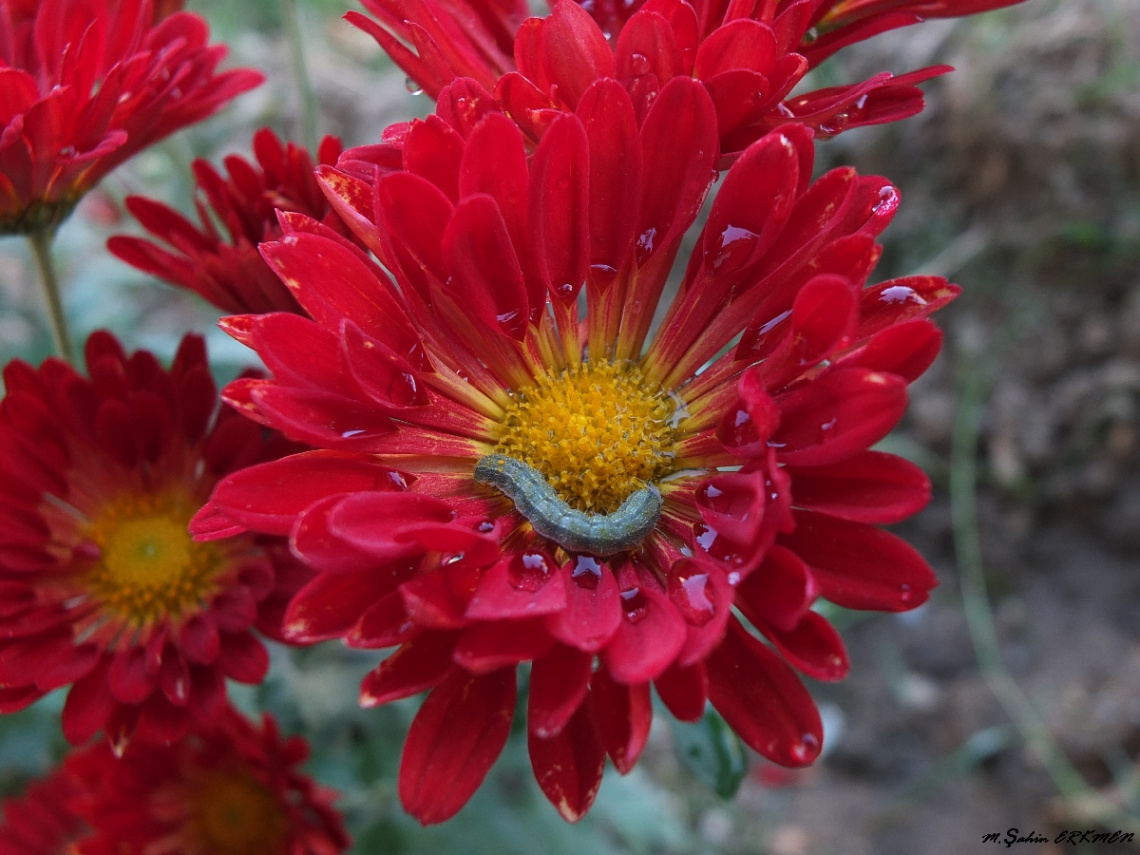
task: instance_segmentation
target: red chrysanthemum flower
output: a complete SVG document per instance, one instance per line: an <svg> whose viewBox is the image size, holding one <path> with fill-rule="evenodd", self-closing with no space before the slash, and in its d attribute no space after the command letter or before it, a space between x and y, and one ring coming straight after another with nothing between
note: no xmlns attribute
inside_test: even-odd
<svg viewBox="0 0 1140 855"><path fill-rule="evenodd" d="M820 751L820 717L790 665L823 680L843 677L848 661L838 634L812 606L819 596L850 608L901 611L921 604L937 581L918 553L876 525L898 521L926 504L930 486L920 470L899 458L869 450L903 415L908 384L939 351L940 334L924 317L958 292L939 277L916 277L865 286L880 251L874 239L894 215L898 196L889 182L842 167L812 183L811 131L792 124L753 143L727 173L675 297L662 298L681 241L709 190L718 156L713 103L704 86L682 75L663 87L640 126L628 90L612 79L591 84L573 112L555 118L531 156L518 127L470 80L455 84L468 107L413 123L375 153L377 165L348 161L355 174L324 168L322 177L343 215L384 267L312 220L288 216L285 237L262 251L312 318L283 314L227 319L228 330L262 355L273 379L236 381L224 393L236 408L318 449L237 472L222 481L193 529L201 538L238 529L290 535L293 552L320 573L289 604L285 633L304 642L340 637L356 648L399 647L362 684L366 707L430 690L408 736L398 783L403 804L424 823L447 819L476 789L507 738L515 706L517 664L531 662L528 715L530 757L540 786L566 819L581 817L595 797L607 753L622 773L632 768L645 744L652 715L650 683L678 719L696 720L709 700L748 744L778 764L809 764Z"/></svg>
<svg viewBox="0 0 1140 855"><path fill-rule="evenodd" d="M584 91L598 77L615 77L629 90L640 120L664 85L676 76L689 76L704 82L714 102L722 154L727 163L762 134L789 121L801 122L822 135L833 135L850 128L902 119L921 111L924 97L915 84L950 70L944 65L897 76L884 72L860 83L792 95L792 90L815 65L840 48L888 29L920 20L913 14L881 12L882 1L867 9L825 0L756 3L698 2L651 0L646 3L558 2L548 18L531 18L519 24L521 10L514 4L467 2L463 0L367 0L366 6L380 22L350 12L347 19L371 34L404 70L433 98L458 76L471 77L495 95L500 105L537 141L555 114L575 110ZM977 1L956 14L979 11ZM993 0L988 7L1010 2Z"/></svg>
<svg viewBox="0 0 1140 855"><path fill-rule="evenodd" d="M262 430L226 408L214 416L216 396L201 338L186 336L169 372L147 351L127 356L109 333L95 333L86 344L87 380L63 362L49 358L39 370L17 360L3 370L7 395L0 404L0 713L20 709L52 690L72 683L63 711L63 733L76 745L103 728L116 745L133 733L150 741L169 742L217 713L225 697L224 677L254 684L263 678L269 660L253 628L278 637L285 601L311 575L289 553L283 540L244 537L221 543L192 543L185 527L223 474L297 448L279 437L266 439Z"/></svg>
<svg viewBox="0 0 1140 855"><path fill-rule="evenodd" d="M144 197L131 196L126 199L128 209L150 233L171 247L172 251L137 237L113 236L107 247L122 260L169 283L195 292L226 312L302 311L294 298L261 257L257 249L259 242L280 238L277 210L304 214L348 235L348 231L333 212L314 176L314 162L307 151L291 143L285 144L267 127L253 137L255 165L236 155L225 159L228 182L205 160L194 161L193 170L203 198L195 200L201 229L168 206ZM342 152L339 139L327 136L318 148L317 164L334 164ZM215 220L226 228L228 239L219 233Z"/></svg>
<svg viewBox="0 0 1140 855"><path fill-rule="evenodd" d="M80 197L123 161L176 130L207 117L237 95L261 83L262 75L249 69L215 73L226 48L207 45L207 26L199 16L177 11L157 21L151 0L41 0L31 11L25 3L0 2L0 141L0 233L30 233L53 229L68 215Z"/></svg>
<svg viewBox="0 0 1140 855"><path fill-rule="evenodd" d="M281 738L275 721L267 714L259 728L229 707L207 732L195 732L171 747L131 745L119 759L103 742L69 756L64 768L82 786L73 802L75 810L94 830L77 844L78 855L336 855L350 845L339 813L331 806L336 793L318 785L296 768L309 756L308 744L300 737Z"/></svg>
<svg viewBox="0 0 1140 855"><path fill-rule="evenodd" d="M81 791L75 781L61 769L57 769L45 778L31 782L22 796L6 799L3 803L3 821L0 825L0 855L72 855L75 851L72 845L86 830L85 823L71 810L71 800Z"/></svg>

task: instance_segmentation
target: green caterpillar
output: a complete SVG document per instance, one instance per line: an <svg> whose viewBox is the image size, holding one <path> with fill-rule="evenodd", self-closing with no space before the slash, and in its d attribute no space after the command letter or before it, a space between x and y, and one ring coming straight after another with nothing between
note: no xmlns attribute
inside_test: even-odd
<svg viewBox="0 0 1140 855"><path fill-rule="evenodd" d="M652 486L640 489L628 496L617 510L609 514L594 514L574 509L562 500L540 472L522 461L502 454L491 454L481 458L474 467L475 480L495 487L509 497L538 534L555 542L568 551L589 553L600 556L609 556L629 549L640 543L655 527L659 519L662 506L660 491Z"/></svg>

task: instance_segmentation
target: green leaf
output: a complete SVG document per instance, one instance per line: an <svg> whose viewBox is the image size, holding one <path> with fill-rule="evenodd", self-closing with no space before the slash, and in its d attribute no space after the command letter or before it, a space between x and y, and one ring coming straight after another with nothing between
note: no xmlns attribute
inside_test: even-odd
<svg viewBox="0 0 1140 855"><path fill-rule="evenodd" d="M734 796L747 772L748 762L744 747L737 735L714 710L709 709L700 721L692 724L672 722L675 749L682 763L722 798L728 799Z"/></svg>

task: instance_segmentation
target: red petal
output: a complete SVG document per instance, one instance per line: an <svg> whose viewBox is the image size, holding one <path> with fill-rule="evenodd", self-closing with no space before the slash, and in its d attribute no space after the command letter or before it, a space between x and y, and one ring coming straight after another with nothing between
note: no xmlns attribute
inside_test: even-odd
<svg viewBox="0 0 1140 855"><path fill-rule="evenodd" d="M378 567L374 566L354 573L328 573L319 575L304 586L291 600L285 614L283 633L293 642L308 643L341 637L350 630L360 618L365 609L381 598L391 594L411 571L407 565L397 563Z"/></svg>
<svg viewBox="0 0 1140 855"><path fill-rule="evenodd" d="M383 648L402 644L415 636L419 629L409 617L401 594L397 591L380 598L367 608L345 637L346 646L357 648Z"/></svg>
<svg viewBox="0 0 1140 855"><path fill-rule="evenodd" d="M671 664L684 643L686 635L686 626L677 609L667 597L649 583L620 592L625 617L605 647L603 656L610 674L616 682L625 684L646 683L656 677Z"/></svg>
<svg viewBox="0 0 1140 855"><path fill-rule="evenodd" d="M623 685L612 681L606 669L602 668L595 672L591 684L590 698L599 735L606 750L620 773L625 775L633 768L645 747L652 719L652 705L648 683L633 685Z"/></svg>
<svg viewBox="0 0 1140 855"><path fill-rule="evenodd" d="M555 638L572 647L591 653L599 651L619 628L623 615L617 583L608 567L589 556L574 556L562 570L570 577L566 585L567 597L566 608L548 617L548 628Z"/></svg>
<svg viewBox="0 0 1140 855"><path fill-rule="evenodd" d="M572 304L586 278L590 233L590 226L587 221L589 197L589 148L583 124L575 115L564 115L555 120L548 129L531 161L530 194L529 211L536 259L543 279L550 293L566 304Z"/></svg>
<svg viewBox="0 0 1140 855"><path fill-rule="evenodd" d="M675 664L657 677L654 683L660 698L671 713L679 720L689 722L699 721L704 713L708 692L708 677L704 663L700 662L686 668Z"/></svg>
<svg viewBox="0 0 1140 855"><path fill-rule="evenodd" d="M152 670L144 647L133 646L112 654L109 676L109 683L111 691L119 702L127 704L140 704L153 692L157 685L157 670Z"/></svg>
<svg viewBox="0 0 1140 855"><path fill-rule="evenodd" d="M888 611L906 611L924 603L938 582L933 572L918 552L897 537L873 526L845 521L806 511L796 511L796 531L781 537L781 543L798 554L808 565L821 596L846 608Z"/></svg>
<svg viewBox="0 0 1140 855"><path fill-rule="evenodd" d="M854 368L842 368L826 372L806 385L789 394L780 401L781 421L771 440L781 462L789 465L812 466L836 462L862 451L884 437L901 419L907 405L906 384L899 376Z"/></svg>
<svg viewBox="0 0 1140 855"><path fill-rule="evenodd" d="M592 672L593 656L564 645L556 645L551 651L534 661L531 672L528 699L528 729L537 736L546 739L559 733L582 703L586 696Z"/></svg>
<svg viewBox="0 0 1140 855"><path fill-rule="evenodd" d="M102 663L92 672L75 683L69 691L63 708L61 724L64 735L72 745L81 745L87 742L106 722L117 704L110 690L108 674L110 665L109 657L104 657Z"/></svg>
<svg viewBox="0 0 1140 855"><path fill-rule="evenodd" d="M592 17L578 3L557 3L551 16L545 20L541 32L541 52L546 74L551 82L557 86L559 95L572 109L576 107L586 88L598 78L613 77L614 57L605 37Z"/></svg>
<svg viewBox="0 0 1140 855"><path fill-rule="evenodd" d="M782 546L775 545L768 552L763 563L739 585L736 591L737 604L745 615L754 622L762 621L788 631L798 625L818 595L809 568L797 554Z"/></svg>
<svg viewBox="0 0 1140 855"><path fill-rule="evenodd" d="M924 276L914 276L884 282L862 291L858 337L863 338L908 319L925 317L953 300L960 292L960 288L940 277Z"/></svg>
<svg viewBox="0 0 1140 855"><path fill-rule="evenodd" d="M264 646L252 633L227 634L222 636L220 652L217 663L227 677L242 683L257 684L263 680L269 668L269 659L268 652Z"/></svg>
<svg viewBox="0 0 1140 855"><path fill-rule="evenodd" d="M447 820L461 809L481 783L505 744L510 731L516 699L515 675L512 668L475 678L454 668L440 685L430 694L411 725L405 745L399 775L399 795L404 808L425 825Z"/></svg>
<svg viewBox="0 0 1140 855"><path fill-rule="evenodd" d="M598 735L588 708L580 707L564 728L554 735L544 738L531 730L528 734L528 748L536 780L546 796L566 821L573 823L582 818L592 805L602 781L606 752Z"/></svg>
<svg viewBox="0 0 1140 855"><path fill-rule="evenodd" d="M216 624L208 614L197 614L188 619L181 629L179 636L179 647L187 658L192 662L210 665L216 658L220 649L220 638Z"/></svg>
<svg viewBox="0 0 1140 855"><path fill-rule="evenodd" d="M787 467L792 479L795 506L852 521L883 524L901 521L925 507L931 497L931 484L923 471L905 459L880 452L866 451L841 462L819 467Z"/></svg>
<svg viewBox="0 0 1140 855"><path fill-rule="evenodd" d="M605 79L598 81L588 89L578 106L578 115L584 125L589 147L588 215L590 246L589 261L591 265L611 268L615 272L620 269L633 247L641 192L641 151L636 120L628 93L616 80Z"/></svg>
<svg viewBox="0 0 1140 855"><path fill-rule="evenodd" d="M359 704L363 707L372 707L415 694L437 685L449 670L453 670L452 655L457 634L444 632L427 632L404 644L362 679Z"/></svg>
<svg viewBox="0 0 1140 855"><path fill-rule="evenodd" d="M642 126L643 167L654 178L643 182L642 213L638 231L639 264L660 248L672 244L692 223L711 184L719 151L716 135L714 108L705 89L699 82L687 77L677 77L667 83L657 96Z"/></svg>
<svg viewBox="0 0 1140 855"><path fill-rule="evenodd" d="M473 625L462 631L453 653L453 662L471 673L483 674L538 658L550 650L553 642L540 621L532 619L526 620L484 622Z"/></svg>
<svg viewBox="0 0 1140 855"><path fill-rule="evenodd" d="M942 345L942 334L931 321L913 319L882 330L875 334L862 346L842 358L837 364L844 366L857 366L896 374L911 382L921 376L937 357Z"/></svg>
<svg viewBox="0 0 1140 855"><path fill-rule="evenodd" d="M791 669L760 641L748 633L738 621L732 620L724 641L707 660L710 701L745 743L772 761L785 766L802 766L812 763L819 754L822 743L822 725L814 703L807 691Z"/></svg>
<svg viewBox="0 0 1140 855"><path fill-rule="evenodd" d="M528 299L521 268L504 219L494 198L485 194L475 194L464 199L456 208L442 238L442 249L451 274L447 286L456 300L488 327L520 341L524 337L530 315Z"/></svg>
<svg viewBox="0 0 1140 855"><path fill-rule="evenodd" d="M389 469L377 465L371 457L350 453L320 450L302 453L245 468L228 476L216 486L210 502L224 509L227 516L253 530L269 534L289 535L298 514L319 499L331 494L405 489L401 480Z"/></svg>
<svg viewBox="0 0 1140 855"><path fill-rule="evenodd" d="M483 572L476 589L466 610L466 617L477 620L492 620L504 618L520 618L555 613L565 608L568 602L566 577L550 555L538 550L530 549L525 552L510 554Z"/></svg>
<svg viewBox="0 0 1140 855"><path fill-rule="evenodd" d="M789 663L813 678L828 681L844 679L849 669L849 662L844 645L838 633L821 614L809 610L797 626L789 631L763 625L757 627L776 647Z"/></svg>

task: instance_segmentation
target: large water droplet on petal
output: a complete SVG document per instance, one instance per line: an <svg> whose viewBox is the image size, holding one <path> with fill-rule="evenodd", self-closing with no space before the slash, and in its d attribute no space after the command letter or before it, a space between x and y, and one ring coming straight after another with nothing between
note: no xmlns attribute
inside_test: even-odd
<svg viewBox="0 0 1140 855"><path fill-rule="evenodd" d="M625 619L631 623L638 623L646 617L648 609L648 602L638 586L620 592Z"/></svg>
<svg viewBox="0 0 1140 855"><path fill-rule="evenodd" d="M531 550L512 556L508 568L508 580L514 588L532 593L536 592L546 585L553 573L552 563L543 553Z"/></svg>
<svg viewBox="0 0 1140 855"><path fill-rule="evenodd" d="M595 589L601 580L602 568L598 561L587 555L581 555L576 557L574 569L572 570L571 577L580 587L591 590Z"/></svg>
<svg viewBox="0 0 1140 855"><path fill-rule="evenodd" d="M705 625L715 614L716 609L713 601L708 572L694 567L686 567L670 576L668 584L668 594L683 616L690 623L697 626Z"/></svg>

